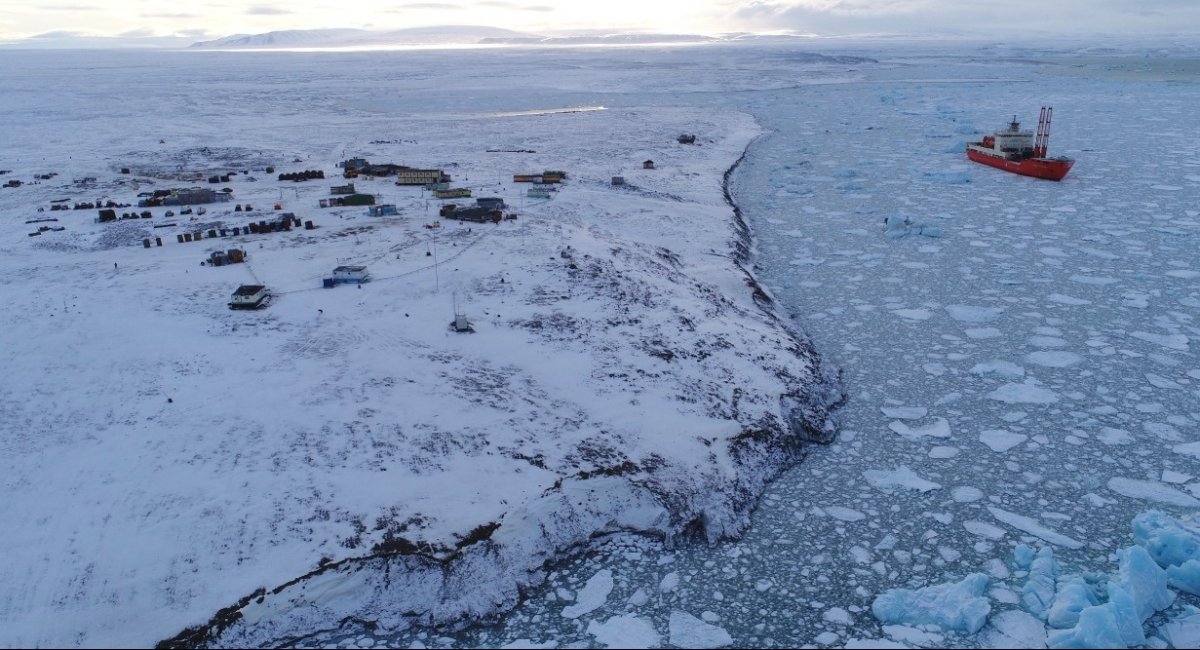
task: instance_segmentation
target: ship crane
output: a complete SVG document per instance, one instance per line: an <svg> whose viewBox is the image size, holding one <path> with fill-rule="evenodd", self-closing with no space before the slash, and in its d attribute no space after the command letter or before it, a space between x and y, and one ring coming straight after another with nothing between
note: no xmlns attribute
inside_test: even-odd
<svg viewBox="0 0 1200 650"><path fill-rule="evenodd" d="M1044 158L1047 153L1053 107L1041 107L1038 124L1033 153L1034 157Z"/></svg>

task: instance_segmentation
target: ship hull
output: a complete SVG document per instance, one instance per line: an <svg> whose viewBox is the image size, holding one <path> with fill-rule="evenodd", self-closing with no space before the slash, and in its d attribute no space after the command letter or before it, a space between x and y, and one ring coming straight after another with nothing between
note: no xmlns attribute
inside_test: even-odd
<svg viewBox="0 0 1200 650"><path fill-rule="evenodd" d="M981 152L968 147L967 155L970 160L1012 173L1049 180L1060 181L1067 175L1075 161L1067 159L1028 158L1021 160L1011 160Z"/></svg>

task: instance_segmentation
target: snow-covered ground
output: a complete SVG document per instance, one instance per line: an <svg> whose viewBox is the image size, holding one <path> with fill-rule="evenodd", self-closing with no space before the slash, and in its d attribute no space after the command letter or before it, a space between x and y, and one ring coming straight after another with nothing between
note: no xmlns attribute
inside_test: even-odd
<svg viewBox="0 0 1200 650"><path fill-rule="evenodd" d="M567 512L578 522L598 514L546 498L522 510L500 493L536 495L563 475L669 452L678 464L660 472L680 494L703 494L726 460L647 429L735 436L707 406L739 402L739 417L780 413L772 367L798 363L772 319L754 306L729 255L736 243L718 177L758 132L733 180L733 195L755 232L757 275L846 376L841 438L771 484L744 538L712 545L618 535L598 540L594 551L549 564L547 581L498 624L451 630L349 628L297 640L296 634L339 627L341 612L405 626L382 602L397 595L466 606L421 611L425 621L515 604L513 585L541 580L488 573L492 555L466 553L450 582L404 582L350 561L250 605L225 643L301 641L320 645L555 646L1038 645L1055 600L1071 611L1150 574L1130 523L1147 508L1183 517L1200 505L1197 335L1200 166L1191 118L1200 95L1195 58L1124 56L1094 49L1060 54L1008 47L936 52L858 44L841 52L864 60L769 48L346 55L163 55L154 65L129 57L107 67L32 59L11 61L3 168L34 174L51 161L65 172L50 184L0 191L5 266L5 398L5 510L5 643L147 643L331 560L356 555L343 544L359 515L367 548L386 532L367 512L401 523L446 546L507 511L497 537ZM508 173L565 166L573 178L550 204L521 206L517 222L429 233L420 196L372 181L411 217L383 221L311 207L330 182L284 187L283 197L322 229L250 240L248 267L200 268L205 244L109 248L98 224L27 239L22 210L71 193L71 178L116 178L114 167L148 160L159 170L215 157L299 169L329 166L343 154L439 165L514 198ZM1017 177L964 161L962 144L1018 114L1029 126L1040 103L1056 107L1051 152L1078 159L1062 184ZM628 477L599 477L575 501L618 505L626 526L659 527ZM1144 625L1151 645L1189 647L1191 595L1183 592ZM249 272L286 293L263 314L230 314L222 303ZM686 502L679 512L736 513L707 532L735 531L763 473L718 503ZM381 280L361 289L309 290L337 262L366 261ZM540 560L609 523L602 516L522 556ZM280 199L278 184L261 179L232 185L259 208ZM466 339L446 333L455 293L481 330ZM964 605L917 615L913 594ZM601 431L609 452L586 458L588 433ZM655 337L696 355L664 360ZM909 217L911 232L883 229L884 217ZM680 131L702 136L697 150L673 144ZM606 179L620 173L639 189L613 191ZM512 449L549 467L497 458ZM1162 590L1144 588L1140 602L1163 604ZM552 113L546 109L597 106L603 111ZM531 149L537 154L486 154L485 149Z"/></svg>
<svg viewBox="0 0 1200 650"><path fill-rule="evenodd" d="M476 99L469 109L438 97L441 79L426 79L420 97L399 99L421 79L388 79L364 93L350 63L392 75L369 57L341 56L327 80L312 72L327 60L190 54L163 65L128 54L7 59L3 177L25 182L0 191L3 311L2 443L0 645L145 646L211 620L218 610L247 599L224 643L256 643L351 616L395 627L413 619L433 624L513 606L521 587L541 582L543 562L605 530L642 530L671 538L686 532L713 539L741 531L766 482L802 454L805 441L833 433L824 411L839 396L808 347L755 292L738 256L746 240L723 193L723 176L759 131L747 114L682 107L576 110L579 104L512 104ZM399 217L368 217L365 208L317 208L338 183L337 161L353 156L447 170L458 186L507 200L515 219L481 225L440 219L427 193L382 179L356 179L357 189L399 206ZM97 223L97 210L50 210L56 200L136 203L140 191L195 185L233 189L233 202L205 205L207 212ZM283 211L316 223L317 229L211 238L207 231L275 218ZM569 178L550 200L528 199L511 175L563 169ZM264 311L232 311L225 306L238 284L265 284L275 296ZM335 265L367 264L370 283L321 288ZM245 248L247 263L216 267L201 264L213 250ZM323 169L327 180L280 182L275 173ZM233 619L226 613L186 643L217 635ZM474 334L449 331L456 310L472 320ZM684 132L702 134L696 147L674 142ZM207 186L209 174L232 172L229 181ZM205 233L201 241L176 242L185 233ZM264 588L281 595L250 602Z"/></svg>
<svg viewBox="0 0 1200 650"><path fill-rule="evenodd" d="M753 114L768 134L753 144L735 178L734 196L756 232L758 274L847 377L848 400L838 443L815 453L772 485L744 538L730 543L669 549L633 536L610 539L597 553L559 565L546 591L537 592L504 622L453 635L416 631L397 636L334 636L352 644L599 646L617 626L650 645L671 643L680 613L718 627L734 646L852 645L1036 647L1045 642L1078 643L1080 638L1047 633L1050 607L1083 604L1075 577L1098 604L1133 566L1134 518L1147 509L1194 516L1200 499L1198 358L1200 167L1192 116L1200 94L1195 58L1057 55L1004 48L932 55L880 47L860 52L880 62L857 67L851 82L693 100L735 105ZM1056 108L1050 151L1078 160L1062 184L1029 179L970 164L961 153L965 141L999 127L1015 113L1030 127L1042 104ZM889 590L954 584L962 587L922 593L989 609L987 619L942 617L943 626L922 629L877 618L871 606L890 592L878 610L887 619L905 595ZM1196 597L1175 586L1177 598L1143 624L1150 646L1194 647ZM599 571L609 572L613 586L604 604L579 617L561 616ZM884 230L883 218L896 216L921 226L906 236ZM940 619L910 613L904 620L932 624ZM1035 568L1030 550L1054 553Z"/></svg>

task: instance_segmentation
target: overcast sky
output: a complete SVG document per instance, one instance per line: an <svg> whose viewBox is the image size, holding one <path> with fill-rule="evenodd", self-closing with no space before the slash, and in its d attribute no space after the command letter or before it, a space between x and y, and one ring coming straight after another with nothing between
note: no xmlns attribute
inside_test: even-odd
<svg viewBox="0 0 1200 650"><path fill-rule="evenodd" d="M258 33L277 30L340 27L388 29L437 25L483 25L544 34L583 30L610 30L716 34L737 31L793 31L823 35L870 34L942 34L1005 37L1033 32L1082 35L1108 33L1130 37L1166 33L1200 33L1200 0L552 0L456 0L436 1L353 0L335 3L328 0L193 0L189 3L166 3L161 0L4 0L0 5L0 42L74 35L117 37L132 40L168 36L199 40L241 33Z"/></svg>

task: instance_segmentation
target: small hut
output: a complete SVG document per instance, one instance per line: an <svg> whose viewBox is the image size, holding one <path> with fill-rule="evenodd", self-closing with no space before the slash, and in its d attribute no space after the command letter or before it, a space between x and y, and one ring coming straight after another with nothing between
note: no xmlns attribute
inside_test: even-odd
<svg viewBox="0 0 1200 650"><path fill-rule="evenodd" d="M360 283L365 282L370 278L365 266L357 265L343 265L337 267L333 270L332 279L337 283Z"/></svg>
<svg viewBox="0 0 1200 650"><path fill-rule="evenodd" d="M229 306L232 309L258 309L264 306L270 295L266 287L262 285L242 285L232 294Z"/></svg>
<svg viewBox="0 0 1200 650"><path fill-rule="evenodd" d="M644 169L655 169L655 163L651 160L645 160L642 165Z"/></svg>

